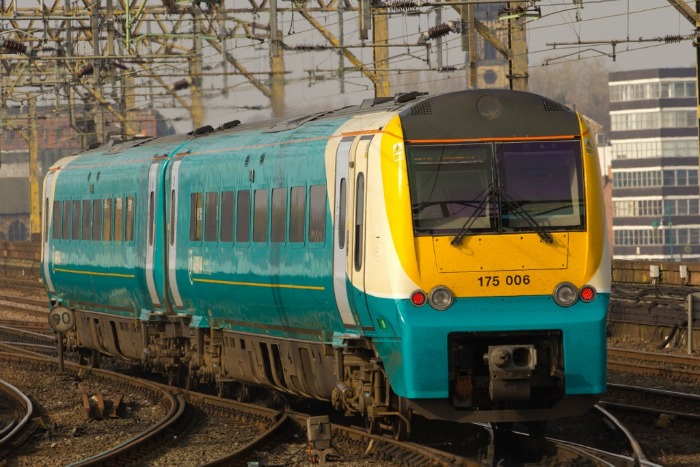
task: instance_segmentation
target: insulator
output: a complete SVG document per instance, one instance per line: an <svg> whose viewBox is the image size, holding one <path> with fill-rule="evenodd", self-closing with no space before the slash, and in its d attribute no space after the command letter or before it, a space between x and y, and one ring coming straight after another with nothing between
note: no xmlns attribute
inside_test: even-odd
<svg viewBox="0 0 700 467"><path fill-rule="evenodd" d="M4 39L2 44L4 48L14 53L19 54L26 54L27 47L20 42L12 39Z"/></svg>
<svg viewBox="0 0 700 467"><path fill-rule="evenodd" d="M416 2L408 0L396 0L391 2L387 3L387 9L394 11L403 11L417 9L418 5Z"/></svg>
<svg viewBox="0 0 700 467"><path fill-rule="evenodd" d="M679 35L667 35L665 36L664 37L664 42L667 44L675 43L679 43L683 40L683 36Z"/></svg>
<svg viewBox="0 0 700 467"><path fill-rule="evenodd" d="M449 24L444 23L428 29L428 38L431 39L444 36L448 34L452 30Z"/></svg>
<svg viewBox="0 0 700 467"><path fill-rule="evenodd" d="M327 50L329 46L321 45L314 45L302 44L291 48L295 51L304 52L316 51Z"/></svg>
<svg viewBox="0 0 700 467"><path fill-rule="evenodd" d="M93 74L94 69L92 64L88 63L79 69L77 74L77 78L81 78L85 76Z"/></svg>
<svg viewBox="0 0 700 467"><path fill-rule="evenodd" d="M187 88L190 86L190 82L186 79L182 79L182 80L176 82L171 85L171 90L174 91L182 90Z"/></svg>
<svg viewBox="0 0 700 467"><path fill-rule="evenodd" d="M124 65L117 61L112 61L111 63L112 67L123 70L129 70L129 68L125 65Z"/></svg>
<svg viewBox="0 0 700 467"><path fill-rule="evenodd" d="M171 14L177 12L177 8L176 4L174 0L162 0L163 5L165 6L168 13Z"/></svg>
<svg viewBox="0 0 700 467"><path fill-rule="evenodd" d="M457 70L458 69L454 66L444 66L437 69L438 72L445 73L456 72Z"/></svg>

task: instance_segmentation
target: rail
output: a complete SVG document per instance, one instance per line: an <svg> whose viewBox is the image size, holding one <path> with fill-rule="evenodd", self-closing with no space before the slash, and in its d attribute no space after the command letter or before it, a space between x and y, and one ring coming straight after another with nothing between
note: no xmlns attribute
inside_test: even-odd
<svg viewBox="0 0 700 467"><path fill-rule="evenodd" d="M0 380L0 391L2 399L9 401L9 405L13 407L15 412L23 415L14 419L4 428L0 429L0 448L13 444L29 427L34 411L33 405L30 399L17 388L4 380ZM0 452L0 460L2 457L2 452Z"/></svg>
<svg viewBox="0 0 700 467"><path fill-rule="evenodd" d="M689 355L639 351L626 349L608 348L608 369L646 375L652 377L665 377L694 384L700 384L700 357Z"/></svg>

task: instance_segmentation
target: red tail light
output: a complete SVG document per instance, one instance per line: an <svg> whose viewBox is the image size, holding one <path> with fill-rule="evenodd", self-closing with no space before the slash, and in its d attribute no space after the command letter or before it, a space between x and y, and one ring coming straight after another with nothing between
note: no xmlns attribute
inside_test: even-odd
<svg viewBox="0 0 700 467"><path fill-rule="evenodd" d="M582 287L579 294L580 295L580 299L584 302L592 302L596 295L596 292L594 288L590 286L586 285L586 286Z"/></svg>
<svg viewBox="0 0 700 467"><path fill-rule="evenodd" d="M412 293L410 298L413 305L417 307L420 307L426 304L427 300L427 296L424 291L418 290Z"/></svg>

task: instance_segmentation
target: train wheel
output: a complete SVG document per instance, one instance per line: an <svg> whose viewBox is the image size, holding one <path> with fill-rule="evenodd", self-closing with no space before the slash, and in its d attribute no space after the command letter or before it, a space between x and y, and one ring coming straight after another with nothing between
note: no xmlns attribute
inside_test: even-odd
<svg viewBox="0 0 700 467"><path fill-rule="evenodd" d="M392 423L392 431L394 439L398 441L403 441L408 439L409 429L409 425L403 418L399 417L395 417Z"/></svg>
<svg viewBox="0 0 700 467"><path fill-rule="evenodd" d="M373 434L379 434L381 430L380 422L379 418L375 417L370 417L365 414L365 423L368 433Z"/></svg>
<svg viewBox="0 0 700 467"><path fill-rule="evenodd" d="M216 393L218 397L223 398L228 398L230 394L230 385L229 383L221 382L217 382L216 385Z"/></svg>
<svg viewBox="0 0 700 467"><path fill-rule="evenodd" d="M392 426L393 437L398 441L403 441L408 439L410 434L410 428L412 413L408 406L406 399L398 396L394 396L396 397L393 401L396 408L400 415L393 417Z"/></svg>
<svg viewBox="0 0 700 467"><path fill-rule="evenodd" d="M78 364L82 366L84 366L88 365L89 361L89 354L88 352L81 349L78 353Z"/></svg>
<svg viewBox="0 0 700 467"><path fill-rule="evenodd" d="M198 384L199 382L196 374L188 373L186 377L186 383L185 388L188 390L194 391L198 388Z"/></svg>
<svg viewBox="0 0 700 467"><path fill-rule="evenodd" d="M232 398L239 402L247 402L250 397L250 391L248 386L244 384L236 383L233 388L232 395L231 393Z"/></svg>
<svg viewBox="0 0 700 467"><path fill-rule="evenodd" d="M185 388L188 390L196 390L198 386L199 380L197 373L197 367L192 365L191 361L186 375L186 381Z"/></svg>
<svg viewBox="0 0 700 467"><path fill-rule="evenodd" d="M95 350L92 350L90 354L90 359L88 363L88 366L92 368L99 368L101 360L101 353Z"/></svg>
<svg viewBox="0 0 700 467"><path fill-rule="evenodd" d="M181 376L182 372L179 366L177 367L170 367L167 371L167 384L171 386L179 386L181 380Z"/></svg>

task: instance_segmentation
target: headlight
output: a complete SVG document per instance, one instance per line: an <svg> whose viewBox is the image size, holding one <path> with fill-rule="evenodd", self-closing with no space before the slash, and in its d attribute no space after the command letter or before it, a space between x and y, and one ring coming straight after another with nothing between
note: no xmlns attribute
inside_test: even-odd
<svg viewBox="0 0 700 467"><path fill-rule="evenodd" d="M444 310L448 308L452 305L454 298L453 294L447 287L441 286L436 286L430 291L429 296L429 302L433 308L440 311Z"/></svg>
<svg viewBox="0 0 700 467"><path fill-rule="evenodd" d="M578 297L578 292L576 288L572 283L568 282L562 282L555 287L553 294L554 299L557 304L563 307L570 307L577 301Z"/></svg>

